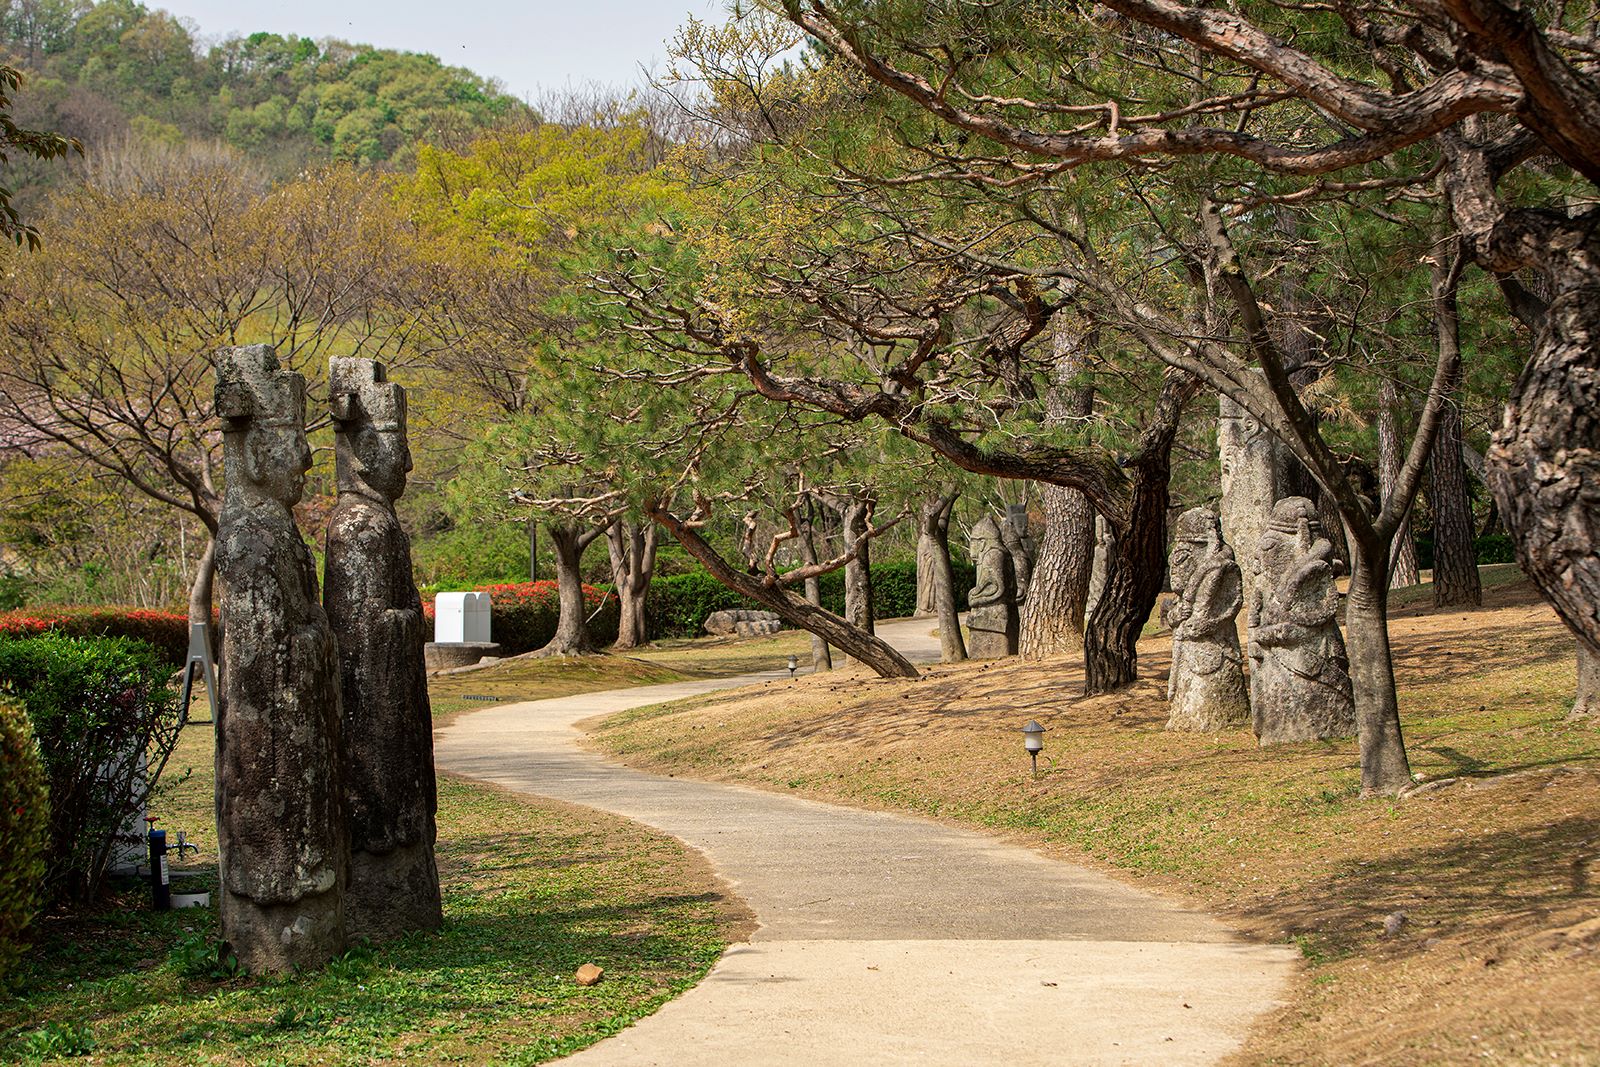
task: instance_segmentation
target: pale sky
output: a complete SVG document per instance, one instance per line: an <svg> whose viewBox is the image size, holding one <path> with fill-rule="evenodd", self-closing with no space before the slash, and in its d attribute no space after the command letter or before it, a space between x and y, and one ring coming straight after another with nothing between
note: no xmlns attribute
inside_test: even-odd
<svg viewBox="0 0 1600 1067"><path fill-rule="evenodd" d="M642 69L659 71L665 62L665 44L689 15L723 22L726 0L527 0L521 4L500 0L322 0L145 0L148 8L165 10L195 23L202 41L261 31L315 38L332 37L393 49L437 54L447 65L468 67L480 76L498 78L509 92L522 98L591 82L631 89L644 81Z"/></svg>

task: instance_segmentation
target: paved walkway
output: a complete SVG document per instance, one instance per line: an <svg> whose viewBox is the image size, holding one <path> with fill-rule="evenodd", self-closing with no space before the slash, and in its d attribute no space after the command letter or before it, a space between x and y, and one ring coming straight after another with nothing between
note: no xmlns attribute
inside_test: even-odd
<svg viewBox="0 0 1600 1067"><path fill-rule="evenodd" d="M704 853L761 923L749 943L731 947L703 983L621 1034L567 1060L576 1067L884 1064L1207 1064L1236 1048L1254 1019L1281 998L1296 957L1287 947L1243 944L1209 917L1086 870L989 837L916 818L861 811L747 788L641 774L579 749L573 724L588 717L745 684L784 684L779 673L630 689L494 707L461 718L437 737L436 758L440 767L518 790L611 811L669 832ZM880 633L914 659L937 659L938 645L920 621L881 626Z"/></svg>

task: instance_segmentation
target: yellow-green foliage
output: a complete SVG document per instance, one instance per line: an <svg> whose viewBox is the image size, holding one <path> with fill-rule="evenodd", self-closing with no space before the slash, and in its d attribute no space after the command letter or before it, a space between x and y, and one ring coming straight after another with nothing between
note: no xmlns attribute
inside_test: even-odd
<svg viewBox="0 0 1600 1067"><path fill-rule="evenodd" d="M17 703L0 699L0 842L4 842L5 859L0 865L0 980L21 951L21 936L36 913L42 896L48 823L48 804L44 773L26 711Z"/></svg>

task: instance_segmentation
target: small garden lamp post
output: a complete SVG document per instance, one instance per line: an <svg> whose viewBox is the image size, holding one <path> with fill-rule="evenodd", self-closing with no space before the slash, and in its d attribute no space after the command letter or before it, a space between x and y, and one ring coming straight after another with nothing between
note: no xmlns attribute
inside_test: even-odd
<svg viewBox="0 0 1600 1067"><path fill-rule="evenodd" d="M1043 746L1043 736L1046 731L1037 721L1030 719L1026 725L1021 731L1024 735L1025 748L1031 757L1033 776L1037 778L1037 761Z"/></svg>
<svg viewBox="0 0 1600 1067"><path fill-rule="evenodd" d="M796 656L792 654L787 658L787 669L792 680L795 677L798 666L798 661Z"/></svg>

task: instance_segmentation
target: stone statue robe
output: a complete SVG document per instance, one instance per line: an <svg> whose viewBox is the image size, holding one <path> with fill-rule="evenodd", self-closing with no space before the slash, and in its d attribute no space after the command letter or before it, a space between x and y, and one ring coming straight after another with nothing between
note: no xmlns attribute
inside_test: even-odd
<svg viewBox="0 0 1600 1067"><path fill-rule="evenodd" d="M409 541L390 503L378 497L341 489L327 535L325 604L339 643L345 761L344 775L351 843L351 876L346 905L349 934L382 941L415 929L437 929L442 922L439 885L434 855L436 797L431 718L423 659L425 632L421 601L412 579Z"/></svg>
<svg viewBox="0 0 1600 1067"><path fill-rule="evenodd" d="M221 515L216 564L220 581L222 693L218 712L216 762L221 869L220 913L223 933L245 968L256 973L318 966L345 950L343 895L346 881L348 845L342 819L337 752L339 709L336 643L318 599L314 564L285 503L269 498L238 499L235 492Z"/></svg>
<svg viewBox="0 0 1600 1067"><path fill-rule="evenodd" d="M1298 538L1270 530L1263 540L1262 560L1253 592L1249 617L1252 667L1250 695L1255 731L1262 745L1349 736L1356 727L1347 653L1336 619L1339 603L1329 541L1303 534Z"/></svg>
<svg viewBox="0 0 1600 1067"><path fill-rule="evenodd" d="M1241 573L1230 550L1224 544L1208 549L1182 545L1173 552L1173 574L1186 573L1187 577L1164 616L1172 631L1172 666L1169 678L1170 712L1168 730L1213 731L1250 722L1250 710L1235 620L1243 604ZM1180 552L1191 550L1196 558L1180 563Z"/></svg>

